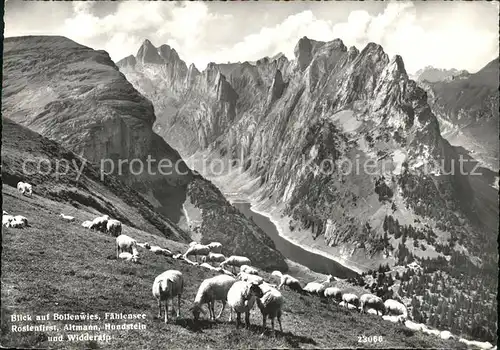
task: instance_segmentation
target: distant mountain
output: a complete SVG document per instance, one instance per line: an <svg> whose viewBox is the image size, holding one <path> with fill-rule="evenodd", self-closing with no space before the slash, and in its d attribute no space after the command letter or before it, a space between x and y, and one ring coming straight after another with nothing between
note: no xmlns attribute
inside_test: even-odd
<svg viewBox="0 0 500 350"><path fill-rule="evenodd" d="M439 119L444 136L454 145L462 147L472 153L471 155L482 163L482 165L495 171L499 170L499 142L498 138L499 130L498 126L499 122L499 95L498 91L499 85L499 60L495 59L489 63L478 72L462 79L422 84L429 96L429 103L434 113Z"/></svg>
<svg viewBox="0 0 500 350"><path fill-rule="evenodd" d="M164 215L189 233L189 238L205 242L220 241L231 253L245 255L250 249L255 250L252 256L254 264L264 267L286 269L286 264L282 255L274 249L274 243L265 233L228 203L216 187L189 169L175 150L153 131L152 126L156 119L152 103L138 93L119 71L106 52L93 50L63 37L53 36L8 37L4 42L2 97L2 117L10 119L52 140L115 175L142 195L156 211ZM145 44L140 55L142 60L174 60L177 56L176 52L165 47L157 53ZM127 62L132 65L135 59L129 58ZM158 168L161 160L165 166ZM120 163L125 165L119 172ZM181 70L183 65L175 68Z"/></svg>
<svg viewBox="0 0 500 350"><path fill-rule="evenodd" d="M431 82L448 81L458 79L462 79L467 77L471 74L465 70L458 70L453 68L451 69L445 69L435 68L431 66L427 66L419 70L410 78L420 82L423 81Z"/></svg>
<svg viewBox="0 0 500 350"><path fill-rule="evenodd" d="M259 59L256 63L209 64L203 72L187 66L177 55L162 56L161 51L176 52L165 45L156 48L148 41L144 42L133 59L129 58L116 63L129 81L154 103L157 116L155 130L198 170L211 179L226 193L247 198L261 211L272 217L286 237L330 254L347 266L362 270L387 262L409 261L426 256L434 257L447 255L440 247L462 252L478 265L480 261L496 264L496 232L481 221L482 206L467 176L447 172L453 164L458 164L459 154L440 134L439 124L428 103L426 92L407 76L401 57L389 58L380 45L371 42L361 52L355 47L347 48L339 38L328 43L303 38L295 46L295 59L290 61L285 57ZM406 240L385 231L383 221L390 216L399 228L411 226L412 238ZM242 164L237 170L220 175L202 166L211 160ZM365 171L342 173L340 165L357 162L374 162L377 174Z"/></svg>

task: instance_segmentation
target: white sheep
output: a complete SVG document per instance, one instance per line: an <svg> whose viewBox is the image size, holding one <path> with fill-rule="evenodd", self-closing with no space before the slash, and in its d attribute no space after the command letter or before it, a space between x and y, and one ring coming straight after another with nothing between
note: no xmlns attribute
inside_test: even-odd
<svg viewBox="0 0 500 350"><path fill-rule="evenodd" d="M320 296L324 296L324 291L327 287L327 283L330 283L334 279L332 275L328 275L326 280L322 282L311 282L307 284L306 285L303 289L306 292L311 294L315 294Z"/></svg>
<svg viewBox="0 0 500 350"><path fill-rule="evenodd" d="M401 317L399 316L388 315L384 315L382 316L383 320L388 321L394 323L401 323L402 321Z"/></svg>
<svg viewBox="0 0 500 350"><path fill-rule="evenodd" d="M241 267L240 265L240 272L243 272L248 274L259 275L258 270L250 266L246 265L242 265Z"/></svg>
<svg viewBox="0 0 500 350"><path fill-rule="evenodd" d="M143 242L145 243L136 243L136 245L144 249L145 249L149 250L151 247L151 245L147 242Z"/></svg>
<svg viewBox="0 0 500 350"><path fill-rule="evenodd" d="M155 254L160 255L164 255L170 257L174 254L169 250L165 248L162 248L158 246L150 246L149 250Z"/></svg>
<svg viewBox="0 0 500 350"><path fill-rule="evenodd" d="M239 324L241 323L241 313L245 313L245 322L246 328L250 328L250 310L253 308L256 298L260 298L264 295L261 289L257 284L241 281L236 281L231 287L228 292L227 299L228 304L230 307L230 317L229 321L233 320L232 319L232 314L233 310L237 313L236 324L236 328L239 328Z"/></svg>
<svg viewBox="0 0 500 350"><path fill-rule="evenodd" d="M223 254L215 253L210 252L208 255L204 256L201 257L201 261L204 262L222 262L227 259L226 258Z"/></svg>
<svg viewBox="0 0 500 350"><path fill-rule="evenodd" d="M379 312L377 310L370 308L369 307L366 311L367 314L379 315Z"/></svg>
<svg viewBox="0 0 500 350"><path fill-rule="evenodd" d="M412 321L408 320L407 319L404 323L405 326L410 329L416 331L422 331L425 329L427 329L427 326L423 324L419 323L416 323Z"/></svg>
<svg viewBox="0 0 500 350"><path fill-rule="evenodd" d="M133 255L137 256L139 255L137 249L137 241L134 239L126 235L122 234L123 235L119 235L116 239L116 249L117 259L121 251L122 252L128 252L132 254Z"/></svg>
<svg viewBox="0 0 500 350"><path fill-rule="evenodd" d="M281 333L283 333L281 321L282 312L282 308L284 303L284 299L282 295L279 291L268 284L264 283L260 285L260 287L263 293L262 297L256 299L258 308L260 309L263 319L263 335L265 331L267 317L271 318L272 332L275 333L274 324L274 318L277 318L279 325Z"/></svg>
<svg viewBox="0 0 500 350"><path fill-rule="evenodd" d="M345 304L343 305L350 304L354 306L359 307L359 297L356 295L352 293L346 293L342 295L342 300Z"/></svg>
<svg viewBox="0 0 500 350"><path fill-rule="evenodd" d="M384 302L384 304L387 315L391 315L400 316L400 321L403 322L408 318L408 314L407 309L405 305L393 299L389 299Z"/></svg>
<svg viewBox="0 0 500 350"><path fill-rule="evenodd" d="M255 275L249 274L244 272L240 272L237 276L241 281L244 281L257 284L262 284L264 281L262 277Z"/></svg>
<svg viewBox="0 0 500 350"><path fill-rule="evenodd" d="M108 215L102 215L104 216L97 217L92 220L92 225L91 223L90 229L99 231L104 232L106 232L107 227L107 223L109 219L110 219Z"/></svg>
<svg viewBox="0 0 500 350"><path fill-rule="evenodd" d="M64 213L60 213L61 218L66 221L71 222L75 221L75 217L63 214Z"/></svg>
<svg viewBox="0 0 500 350"><path fill-rule="evenodd" d="M339 303L339 306L345 308L349 309L350 310L354 310L358 308L356 306L349 303L347 303L344 301L343 301Z"/></svg>
<svg viewBox="0 0 500 350"><path fill-rule="evenodd" d="M286 286L290 289L297 292L303 293L303 289L299 281L295 278L287 274L284 274L279 271L276 270L272 272L272 275L280 278L280 283L278 287L279 291L282 287Z"/></svg>
<svg viewBox="0 0 500 350"><path fill-rule="evenodd" d="M383 315L385 312L385 308L384 301L379 297L375 295L367 293L362 295L359 300L360 302L360 312L365 313L367 308L375 309L376 311L380 311Z"/></svg>
<svg viewBox="0 0 500 350"><path fill-rule="evenodd" d="M338 302L340 302L342 299L342 291L337 287L329 287L324 290L324 296L327 298L331 298Z"/></svg>
<svg viewBox="0 0 500 350"><path fill-rule="evenodd" d="M31 197L32 195L32 185L21 181L17 183L17 190L23 194Z"/></svg>
<svg viewBox="0 0 500 350"><path fill-rule="evenodd" d="M85 228L90 228L92 224L92 221L88 220L87 220L83 222L82 222L81 226Z"/></svg>
<svg viewBox="0 0 500 350"><path fill-rule="evenodd" d="M199 244L197 244L189 247L187 251L184 253L184 257L186 257L186 258L191 255L194 255L197 261L198 254L199 255L207 255L210 253L210 249L208 246Z"/></svg>
<svg viewBox="0 0 500 350"><path fill-rule="evenodd" d="M221 263L220 266L221 268L225 269L226 265L230 265L233 269L233 274L234 272L234 267L239 267L246 264L247 265L251 265L251 262L249 258L241 256L237 256L233 255L228 258Z"/></svg>
<svg viewBox="0 0 500 350"><path fill-rule="evenodd" d="M216 253L222 253L222 244L218 242L212 242L206 246L210 247L209 248L211 252Z"/></svg>
<svg viewBox="0 0 500 350"><path fill-rule="evenodd" d="M211 265L207 263L202 263L198 266L211 270L216 271L218 271L218 268L214 267Z"/></svg>
<svg viewBox="0 0 500 350"><path fill-rule="evenodd" d="M2 217L2 225L8 227L9 227L10 222L14 221L15 220L13 215L5 214Z"/></svg>
<svg viewBox="0 0 500 350"><path fill-rule="evenodd" d="M137 255L132 254L128 252L122 252L118 255L118 259L121 259L127 261L131 261L135 263L137 263L139 259L139 256Z"/></svg>
<svg viewBox="0 0 500 350"><path fill-rule="evenodd" d="M497 347L495 345L494 349L493 346L490 342L486 342L472 341L462 338L460 338L459 341L465 344L470 347L472 347L474 346L481 349L487 350L489 349L493 350Z"/></svg>
<svg viewBox="0 0 500 350"><path fill-rule="evenodd" d="M110 234L115 237L116 237L120 235L122 231L122 223L118 220L113 219L109 219L106 224L106 232Z"/></svg>
<svg viewBox="0 0 500 350"><path fill-rule="evenodd" d="M446 340L448 340L454 338L453 334L451 332L447 331L441 331L440 334L440 338Z"/></svg>
<svg viewBox="0 0 500 350"><path fill-rule="evenodd" d="M161 301L165 301L165 323L169 322L168 321L168 300L170 299L172 302L172 313L175 313L173 299L176 295L178 298L178 303L177 318L181 317L180 316L180 312L181 296L183 292L184 286L183 277L181 272L176 270L167 270L161 274L156 277L153 284L152 289L153 296L157 299L158 303L158 318L161 319Z"/></svg>
<svg viewBox="0 0 500 350"><path fill-rule="evenodd" d="M203 304L208 304L209 314L211 320L216 320L220 318L225 308L228 292L229 290L236 281L236 279L230 276L224 275L220 275L204 280L201 284L196 295L193 306L191 309L195 322L199 319L200 312L207 314L202 308ZM215 315L215 303L218 299L222 302L222 307L217 317Z"/></svg>

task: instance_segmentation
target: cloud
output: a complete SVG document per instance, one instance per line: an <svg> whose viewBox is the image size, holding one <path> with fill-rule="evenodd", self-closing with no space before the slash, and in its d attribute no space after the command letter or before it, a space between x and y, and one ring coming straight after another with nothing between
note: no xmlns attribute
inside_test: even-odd
<svg viewBox="0 0 500 350"><path fill-rule="evenodd" d="M475 71L498 55L498 18L490 15L492 6L488 4L461 2L429 2L425 3L397 2L384 3L383 12L367 11L368 7L360 6L352 11L336 12L335 21L333 16L318 17L320 7L312 5L307 9L297 6L297 12L286 17L277 6L269 16L258 16L248 22L248 12L240 11L235 7L225 7L214 12L215 4L200 2L159 2L129 1L112 3L108 6L106 16L98 9L105 5L98 2L26 2L20 10L6 15L6 35L49 34L64 35L82 44L98 49L105 49L115 61L136 52L144 39L148 38L157 46L166 43L175 48L187 63L194 63L202 70L208 62L251 61L282 52L289 58L293 58L293 50L298 40L304 36L317 40L328 41L339 38L348 46L355 46L361 49L369 42L380 43L389 55L400 54L403 58L407 70L411 73L429 64L439 68L455 68ZM46 24L39 21L40 13L47 13L51 20ZM331 2L332 10L342 9L342 2ZM258 4L246 9L255 10Z"/></svg>

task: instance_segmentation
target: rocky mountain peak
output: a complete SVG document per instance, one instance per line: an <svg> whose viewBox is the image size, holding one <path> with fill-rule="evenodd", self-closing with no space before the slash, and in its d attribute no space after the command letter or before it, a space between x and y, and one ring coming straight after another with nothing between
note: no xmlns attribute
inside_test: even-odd
<svg viewBox="0 0 500 350"><path fill-rule="evenodd" d="M304 71L307 66L308 66L312 59L312 52L313 46L310 39L305 36L298 40L298 42L295 47L294 52L295 57L297 61L298 66L301 71Z"/></svg>
<svg viewBox="0 0 500 350"><path fill-rule="evenodd" d="M137 62L135 56L131 55L128 56L119 61L121 66L126 67L135 67L135 66Z"/></svg>
<svg viewBox="0 0 500 350"><path fill-rule="evenodd" d="M175 49L171 48L168 44L163 44L158 48L158 52L161 57L167 62L175 61L179 61L180 59L179 55L178 54Z"/></svg>
<svg viewBox="0 0 500 350"><path fill-rule="evenodd" d="M137 61L141 62L142 63L151 63L160 64L162 63L162 59L158 52L158 51L154 45L147 39L145 39L143 43L139 49L136 55Z"/></svg>

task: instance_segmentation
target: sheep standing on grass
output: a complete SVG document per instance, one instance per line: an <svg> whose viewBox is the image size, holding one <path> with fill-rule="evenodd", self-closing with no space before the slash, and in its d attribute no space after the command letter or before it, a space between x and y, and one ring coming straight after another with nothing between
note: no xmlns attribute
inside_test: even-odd
<svg viewBox="0 0 500 350"><path fill-rule="evenodd" d="M408 318L408 314L407 309L405 305L393 299L389 299L384 302L384 304L387 315L392 316L398 316L399 322L403 322Z"/></svg>
<svg viewBox="0 0 500 350"><path fill-rule="evenodd" d="M352 293L346 293L342 295L342 301L343 301L346 308L350 308L349 307L348 305L350 304L356 307L357 309L359 306L359 300L358 296Z"/></svg>
<svg viewBox="0 0 500 350"><path fill-rule="evenodd" d="M278 290L285 286L292 290L300 293L304 293L303 289L299 281L295 278L287 274L283 274L279 271L276 270L272 272L272 275L280 278L280 283L278 287Z"/></svg>
<svg viewBox="0 0 500 350"><path fill-rule="evenodd" d="M239 324L241 323L241 313L245 313L245 322L246 328L250 328L250 310L253 308L256 298L260 298L264 295L261 289L257 284L254 284L242 281L236 281L231 287L228 292L227 299L229 305L231 310L230 317L230 322L232 319L232 314L233 310L235 311L237 316L236 321L236 328L239 328Z"/></svg>
<svg viewBox="0 0 500 350"><path fill-rule="evenodd" d="M62 213L60 213L61 218L65 221L70 222L74 222L75 220L76 219L72 216L69 216Z"/></svg>
<svg viewBox="0 0 500 350"><path fill-rule="evenodd" d="M229 290L236 281L236 279L230 276L224 275L219 275L205 280L201 283L194 301L194 305L191 309L195 322L199 319L200 312L205 313L202 307L204 304L208 304L209 316L211 320L216 320L220 318L225 308L228 292ZM222 307L217 317L215 315L215 303L218 299L222 302Z"/></svg>
<svg viewBox="0 0 500 350"><path fill-rule="evenodd" d="M14 215L16 216L10 215L3 215L2 218L2 225L5 225L6 227L17 228L23 228L29 226L27 218L21 215Z"/></svg>
<svg viewBox="0 0 500 350"><path fill-rule="evenodd" d="M239 267L246 264L247 265L251 265L251 260L246 257L233 255L228 258L220 264L221 268L225 269L226 265L228 265L232 266L233 274L234 272L234 266Z"/></svg>
<svg viewBox="0 0 500 350"><path fill-rule="evenodd" d="M153 284L152 289L153 296L157 299L158 303L158 318L161 319L161 301L165 301L164 313L165 311L165 317L164 322L167 323L168 321L168 300L170 299L172 303L172 314L176 313L175 312L173 299L176 295L178 298L178 303L177 318L181 317L180 316L180 312L181 296L183 292L184 287L183 276L181 272L176 270L167 270L161 274L156 277Z"/></svg>
<svg viewBox="0 0 500 350"><path fill-rule="evenodd" d="M109 219L110 219L108 215L102 215L104 216L96 217L96 218L92 220L92 225L91 223L90 229L99 231L105 233L107 228L107 223Z"/></svg>
<svg viewBox="0 0 500 350"><path fill-rule="evenodd" d="M337 287L329 287L324 290L324 295L325 297L330 299L330 298L337 302L340 302L342 299L342 291Z"/></svg>
<svg viewBox="0 0 500 350"><path fill-rule="evenodd" d="M115 237L119 236L122 232L122 223L118 220L113 219L109 219L106 224L106 232L110 234L114 237Z"/></svg>
<svg viewBox="0 0 500 350"><path fill-rule="evenodd" d="M260 310L263 317L263 331L262 335L264 335L266 327L266 321L268 316L271 319L272 333L275 334L274 323L274 318L277 318L279 325L281 333L283 333L281 320L282 312L282 308L284 303L284 299L281 293L276 289L272 287L269 284L265 283L259 286L263 293L262 297L256 299L258 307Z"/></svg>
<svg viewBox="0 0 500 350"><path fill-rule="evenodd" d="M227 259L226 258L223 254L214 253L210 252L208 255L204 256L201 257L201 261L204 262L222 262Z"/></svg>
<svg viewBox="0 0 500 350"><path fill-rule="evenodd" d="M32 197L32 185L21 181L17 183L17 190L23 194L24 195Z"/></svg>
<svg viewBox="0 0 500 350"><path fill-rule="evenodd" d="M189 247L188 250L184 253L184 257L186 258L191 255L194 255L197 261L198 254L199 255L203 255L205 256L209 254L210 253L210 249L208 246L199 244L197 244Z"/></svg>
<svg viewBox="0 0 500 350"><path fill-rule="evenodd" d="M126 235L122 234L116 238L116 250L117 258L118 258L120 253L123 252L128 252L132 254L133 255L138 257L137 244L136 240Z"/></svg>
<svg viewBox="0 0 500 350"><path fill-rule="evenodd" d="M380 311L384 316L385 311L385 307L384 302L381 298L375 295L367 293L368 294L363 294L360 298L360 312L365 313L367 309L373 309L377 311Z"/></svg>

